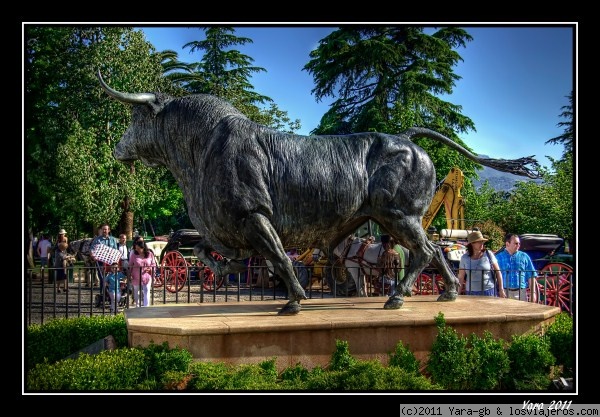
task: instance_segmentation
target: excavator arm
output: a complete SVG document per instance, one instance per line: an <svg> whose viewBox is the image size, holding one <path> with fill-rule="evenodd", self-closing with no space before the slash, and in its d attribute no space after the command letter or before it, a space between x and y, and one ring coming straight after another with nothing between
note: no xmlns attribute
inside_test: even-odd
<svg viewBox="0 0 600 417"><path fill-rule="evenodd" d="M462 171L458 167L453 167L442 183L440 184L435 193L431 203L422 220L422 226L426 231L430 226L443 204L444 204L447 227L449 229L464 229L464 200L460 193L461 189L464 184L464 176Z"/></svg>

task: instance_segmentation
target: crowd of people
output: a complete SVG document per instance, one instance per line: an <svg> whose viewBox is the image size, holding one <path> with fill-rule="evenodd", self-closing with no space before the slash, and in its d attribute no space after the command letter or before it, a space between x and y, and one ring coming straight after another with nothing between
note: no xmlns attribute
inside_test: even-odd
<svg viewBox="0 0 600 417"><path fill-rule="evenodd" d="M97 230L97 234L93 239L90 245L90 257L95 263L95 275L99 281L100 293L97 297L97 304L109 301L111 312L117 312L120 302L124 285L133 295L134 301L132 307L143 307L149 305L150 291L154 274L157 267L155 255L147 246L142 236L136 234L130 249L127 244L127 235L123 233L119 234L118 240L111 235L111 227L104 222ZM68 251L69 243L66 230L61 228L53 242L49 234L43 233L40 238L33 240L33 250L39 260L41 270L47 269L48 282L53 284L56 294L68 293L68 282L72 275L72 268L77 258Z"/></svg>
<svg viewBox="0 0 600 417"><path fill-rule="evenodd" d="M484 243L488 241L478 229L467 235L466 250L458 265L458 277L462 293L466 295L489 296L537 302L539 296L535 282L536 271L532 261L528 254L520 250L520 236L513 233L506 234L504 241L505 247L495 252L486 248ZM148 306L153 278L157 267L155 255L147 246L142 236L135 236L130 249L127 245L127 234L121 233L117 239L111 235L111 227L105 223L98 228L98 232L91 244L91 256L96 262L96 272L100 282L101 297L109 297L111 312L116 312L121 298L121 289L124 282L133 294L133 306L138 307ZM35 244L34 252L38 255L41 269L54 267L54 272L48 274L51 281L56 280L55 289L57 293L68 292L69 269L73 267L76 258L68 252L68 239L66 230L61 228L53 243L48 234L42 234ZM304 254L299 254L295 249L287 254L294 262L300 262ZM102 259L95 259L101 252L98 248L102 248Z"/></svg>

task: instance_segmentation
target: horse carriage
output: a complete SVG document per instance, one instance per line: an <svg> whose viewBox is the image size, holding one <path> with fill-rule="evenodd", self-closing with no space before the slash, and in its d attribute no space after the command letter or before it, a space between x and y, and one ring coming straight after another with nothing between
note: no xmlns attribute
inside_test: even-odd
<svg viewBox="0 0 600 417"><path fill-rule="evenodd" d="M381 238L381 242L375 242L375 237L363 238L352 235L338 244L333 250L335 260L330 273L326 274L328 286L334 294L344 296L355 295L364 296L391 295L395 282L403 277L404 269L410 256L407 249L391 242L385 234Z"/></svg>
<svg viewBox="0 0 600 417"><path fill-rule="evenodd" d="M541 303L560 307L564 311L571 312L573 299L572 288L574 284L573 267L573 255L567 252L568 247L564 239L552 234L521 234L520 239L521 243L520 250L526 252L530 256L535 267L538 272L536 279L537 289L540 295L539 299Z"/></svg>
<svg viewBox="0 0 600 417"><path fill-rule="evenodd" d="M159 267L153 283L153 287L163 287L171 293L175 293L181 290L189 280L200 280L204 289L208 291L212 291L221 287L224 282L224 277L218 276L209 268L196 258L193 252L193 248L200 240L200 234L194 229L180 229L173 233L169 238L158 257L158 263ZM221 255L216 252L212 252L212 256L217 260L224 259Z"/></svg>
<svg viewBox="0 0 600 417"><path fill-rule="evenodd" d="M171 235L161 251L157 261L159 267L153 285L157 287L165 287L167 291L174 293L180 291L189 280L200 280L204 289L208 291L212 291L221 288L225 282L225 277L216 275L210 268L197 259L193 253L193 248L200 240L200 234L194 229L179 229ZM240 286L277 286L280 282L275 274L271 263L260 256L256 256L245 260L248 268L241 278ZM304 287L309 284L309 274L313 281L319 278L324 269L323 260L317 256L321 253L319 249L314 249L314 255L310 256L313 262L299 263L294 264L299 280ZM212 256L218 260L223 259L222 255L213 251ZM318 259L313 259L316 255Z"/></svg>

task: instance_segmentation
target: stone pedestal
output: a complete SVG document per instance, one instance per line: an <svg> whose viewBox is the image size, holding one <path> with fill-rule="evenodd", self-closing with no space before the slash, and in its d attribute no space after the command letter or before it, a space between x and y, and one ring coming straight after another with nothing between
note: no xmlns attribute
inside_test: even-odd
<svg viewBox="0 0 600 417"><path fill-rule="evenodd" d="M403 307L397 310L382 309L387 297L310 299L302 302L302 311L296 316L278 316L277 313L287 300L164 305L130 309L125 312L130 346L146 346L151 343L160 344L167 341L171 347L177 346L189 350L196 360L237 364L257 363L274 358L280 371L300 363L309 369L318 365L324 367L328 365L338 339L348 341L351 355L361 360L376 359L385 364L399 341L408 346L418 359L424 364L437 333L434 319L441 311L447 324L466 336L474 332L481 337L486 329L495 337L511 341L512 335L539 331L542 325L551 323L561 308L512 300L489 297L461 296L454 302L437 302L437 295L406 298Z"/></svg>

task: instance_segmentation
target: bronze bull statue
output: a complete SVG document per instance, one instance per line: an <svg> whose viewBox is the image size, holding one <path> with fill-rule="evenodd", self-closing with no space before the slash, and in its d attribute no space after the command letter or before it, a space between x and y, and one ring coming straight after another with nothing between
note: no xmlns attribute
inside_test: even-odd
<svg viewBox="0 0 600 417"><path fill-rule="evenodd" d="M480 164L504 171L533 178L538 176L526 166L538 163L531 157L514 160L498 160L477 157L445 136L426 128L412 128L396 135L370 132L345 135L307 136L283 133L253 122L229 103L215 96L198 94L175 99L159 93L123 93L108 87L98 71L101 86L110 97L133 105L132 122L114 150L115 158L125 163L137 160L150 167L163 166L170 170L183 192L191 221L202 238L193 250L199 260L221 275L240 272L246 267L241 260L260 254L272 263L275 271L287 285L289 302L278 312L282 315L297 314L301 309L300 303L306 296L294 273L292 263L285 251L284 247L308 247L331 248L371 218L411 252L411 261L402 280L382 307L396 310L404 304L403 296L410 293L413 283L422 269L431 262L444 278L446 290L437 300L450 301L457 299L459 281L449 268L439 247L427 239L421 221L433 197L436 186L435 167L426 152L410 140L421 136L440 141ZM211 255L212 250L222 254L227 260L217 261Z"/></svg>

